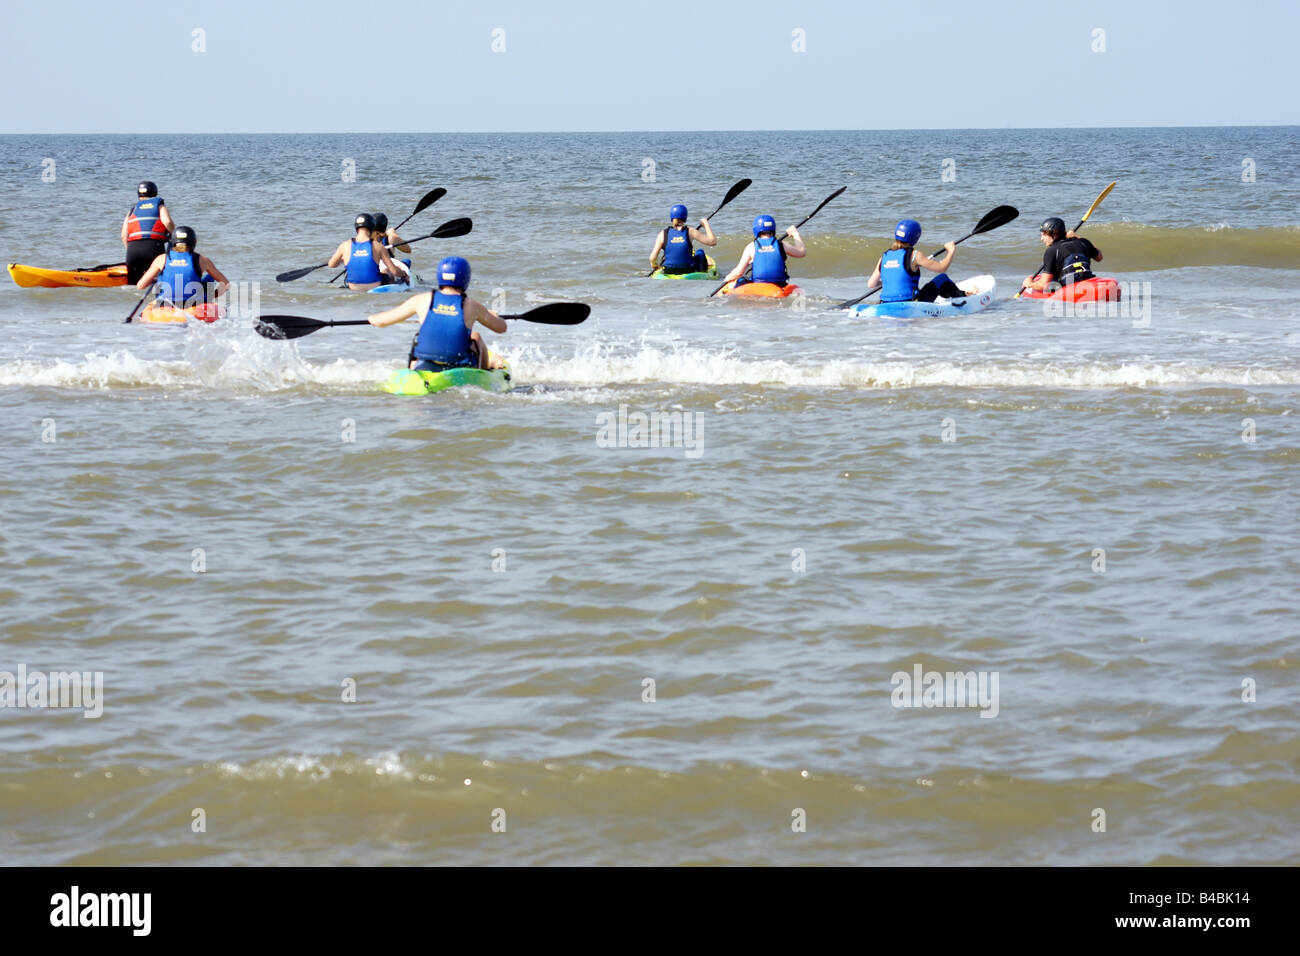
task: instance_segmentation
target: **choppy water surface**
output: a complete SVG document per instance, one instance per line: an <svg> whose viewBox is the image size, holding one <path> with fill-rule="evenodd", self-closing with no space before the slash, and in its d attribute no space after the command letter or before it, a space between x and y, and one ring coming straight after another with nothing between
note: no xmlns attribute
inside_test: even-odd
<svg viewBox="0 0 1300 956"><path fill-rule="evenodd" d="M516 324L494 346L511 360L519 389L400 400L373 389L404 354L412 329L330 329L288 345L259 339L244 322L182 330L123 326L133 292L0 288L0 671L103 671L103 714L0 707L0 843L6 863L1295 863L1300 761L1297 733L1297 467L1300 463L1299 143L1294 129L885 133L669 134L208 138L0 137L0 240L6 259L53 267L112 261L134 182L149 177L231 279L260 282L264 311L354 319L395 300L331 289L327 272L277 287L274 273L324 260L362 208L400 218L434 185L450 194L402 231L413 236L457 215L475 219L468 239L416 245L416 272L453 250L472 259L477 293L516 311L559 298L591 302L593 318L574 330ZM735 262L757 211L795 222L841 184L850 189L804 228L810 257L791 266L808 296L801 305L705 300L712 285L637 278L669 204L706 213L741 175L756 184L717 218L720 265ZM1021 208L1020 221L960 246L954 275L995 274L1003 300L980 315L907 324L857 320L828 306L858 293L895 220L914 215L935 249L1003 201ZM1011 295L1038 260L1037 222L1057 213L1073 223L1110 179L1121 181L1086 230L1107 256L1101 269L1150 294L1145 313L1062 318ZM997 677L994 706L895 708L893 675L917 668ZM602 447L601 428L622 415L681 413L695 448ZM42 158L56 159L56 182L41 182ZM944 158L956 160L957 182L940 182Z"/></svg>

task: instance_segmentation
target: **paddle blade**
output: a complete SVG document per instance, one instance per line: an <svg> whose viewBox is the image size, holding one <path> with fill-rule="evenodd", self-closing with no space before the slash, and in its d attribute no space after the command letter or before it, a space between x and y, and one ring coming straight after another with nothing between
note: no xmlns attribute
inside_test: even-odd
<svg viewBox="0 0 1300 956"><path fill-rule="evenodd" d="M728 204L748 188L752 183L751 179L745 178L734 184L727 192L722 203L719 207L719 209Z"/></svg>
<svg viewBox="0 0 1300 956"><path fill-rule="evenodd" d="M438 227L429 236L433 238L454 238L469 234L473 227L472 220L468 218L459 218L447 222Z"/></svg>
<svg viewBox="0 0 1300 956"><path fill-rule="evenodd" d="M1007 205L1002 205L992 210L981 219L970 235L977 235L995 229L1016 219L1019 214L1017 208Z"/></svg>
<svg viewBox="0 0 1300 956"><path fill-rule="evenodd" d="M412 216L416 215L445 196L448 191L444 188L439 187L431 191L424 196L416 206Z"/></svg>
<svg viewBox="0 0 1300 956"><path fill-rule="evenodd" d="M1086 222L1101 203L1117 185L1117 181L1113 181L1102 191L1094 202L1083 216L1079 223L1075 228L1075 232Z"/></svg>
<svg viewBox="0 0 1300 956"><path fill-rule="evenodd" d="M284 340L302 337L329 325L328 322L303 316L283 315L261 315L255 327L256 332L266 338Z"/></svg>
<svg viewBox="0 0 1300 956"><path fill-rule="evenodd" d="M500 317L507 320L520 320L543 324L558 325L576 325L584 322L590 313L591 307L585 303L567 302L546 304L522 314L504 315Z"/></svg>
<svg viewBox="0 0 1300 956"><path fill-rule="evenodd" d="M328 263L310 267L288 271L279 274L275 277L277 282L283 283L297 280L318 269L325 267Z"/></svg>

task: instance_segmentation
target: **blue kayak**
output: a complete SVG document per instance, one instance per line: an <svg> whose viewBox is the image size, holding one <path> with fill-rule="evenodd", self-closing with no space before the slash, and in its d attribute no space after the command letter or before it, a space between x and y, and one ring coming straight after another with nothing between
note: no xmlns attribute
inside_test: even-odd
<svg viewBox="0 0 1300 956"><path fill-rule="evenodd" d="M956 284L968 295L963 297L950 299L939 298L932 302L907 301L856 305L851 310L852 314L863 317L896 318L900 319L949 317L980 312L996 301L996 282L993 276L985 274L973 277Z"/></svg>

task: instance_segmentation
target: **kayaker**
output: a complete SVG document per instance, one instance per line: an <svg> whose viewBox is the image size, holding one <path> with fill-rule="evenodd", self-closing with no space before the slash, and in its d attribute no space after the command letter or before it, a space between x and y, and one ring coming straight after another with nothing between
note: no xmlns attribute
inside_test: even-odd
<svg viewBox="0 0 1300 956"><path fill-rule="evenodd" d="M166 252L168 239L174 227L174 222L162 198L158 196L156 184L150 181L143 181L137 187L138 200L124 218L121 228L121 240L126 248L127 283L136 284L155 260Z"/></svg>
<svg viewBox="0 0 1300 956"><path fill-rule="evenodd" d="M507 332L506 322L495 313L465 294L471 278L470 264L463 257L451 256L441 260L437 268L438 286L436 291L417 294L394 308L368 316L370 324L380 327L391 325L419 315L422 321L414 341L408 366L415 371L440 371L456 367L502 368L505 364L498 356L492 356L474 326L480 324L499 334Z"/></svg>
<svg viewBox="0 0 1300 956"><path fill-rule="evenodd" d="M214 298L224 295L229 287L229 280L209 259L196 252L197 236L191 227L179 226L174 229L170 252L157 257L137 283L137 288L145 290L156 280L158 284L157 299L178 308L184 308L208 301L208 284L215 281L218 287Z"/></svg>
<svg viewBox="0 0 1300 956"><path fill-rule="evenodd" d="M383 283L383 271L395 276L398 271L384 245L374 237L375 221L369 213L361 213L356 216L354 223L356 234L354 239L345 241L339 244L327 265L333 268L345 263L347 268L346 281L348 288L359 291L371 289Z"/></svg>
<svg viewBox="0 0 1300 956"><path fill-rule="evenodd" d="M700 219L699 229L685 226L688 213L686 205L676 204L670 208L670 225L662 230L657 237L650 256L650 265L660 267L662 272L670 275L709 271L707 257L703 250L694 250L694 243L711 247L716 245L717 240L707 219ZM663 255L662 263L658 262L661 251Z"/></svg>
<svg viewBox="0 0 1300 956"><path fill-rule="evenodd" d="M1050 217L1043 222L1040 232L1040 239L1047 248L1040 271L1024 280L1023 290L1044 290L1053 282L1065 285L1075 282L1095 278L1090 268L1093 261L1101 262L1103 258L1101 251L1085 237L1079 237L1071 230L1067 230L1064 221L1058 217Z"/></svg>
<svg viewBox="0 0 1300 956"><path fill-rule="evenodd" d="M388 228L388 217L383 213L374 213L375 228L374 235L390 252L394 250L409 254L409 246L402 244L401 238L395 231ZM388 276L390 282L398 283L409 282L409 273L410 259L395 260L398 264L396 275Z"/></svg>
<svg viewBox="0 0 1300 956"><path fill-rule="evenodd" d="M806 249L796 227L790 227L787 231L788 236L779 241L776 238L776 222L771 215L764 214L756 217L753 223L754 240L746 246L737 265L726 277L727 282L733 282L738 286L748 282L767 283L784 286L788 283L789 276L785 264L787 256L802 258L806 256ZM750 279L744 276L752 266L753 271Z"/></svg>
<svg viewBox="0 0 1300 956"><path fill-rule="evenodd" d="M922 226L916 220L906 219L898 222L891 247L878 260L868 282L869 288L881 287L880 302L914 301L932 302L941 297L948 299L965 297L965 293L945 275L955 255L956 244L950 241L944 245L946 253L942 259L934 260L914 248L922 233ZM919 266L938 274L921 287Z"/></svg>

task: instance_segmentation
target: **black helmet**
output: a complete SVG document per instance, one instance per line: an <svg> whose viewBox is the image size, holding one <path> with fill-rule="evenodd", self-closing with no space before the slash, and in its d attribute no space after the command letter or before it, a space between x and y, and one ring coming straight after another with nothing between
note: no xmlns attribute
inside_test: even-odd
<svg viewBox="0 0 1300 956"><path fill-rule="evenodd" d="M1040 231L1050 235L1055 239L1064 238L1066 231L1066 227L1064 221L1058 217L1050 217L1044 221Z"/></svg>
<svg viewBox="0 0 1300 956"><path fill-rule="evenodd" d="M365 229L373 231L375 227L374 220L370 214L366 213L361 213L356 216L354 223L356 229Z"/></svg>
<svg viewBox="0 0 1300 956"><path fill-rule="evenodd" d="M195 251L197 242L197 236L195 232L192 228L185 226L177 226L173 232L171 240L173 247L180 244L184 244L190 252Z"/></svg>
<svg viewBox="0 0 1300 956"><path fill-rule="evenodd" d="M142 198L151 198L157 196L157 189L156 184L151 181L142 181L137 188L138 196Z"/></svg>
<svg viewBox="0 0 1300 956"><path fill-rule="evenodd" d="M378 231L383 232L387 230L388 224L388 217L383 213L373 213L374 228Z"/></svg>

